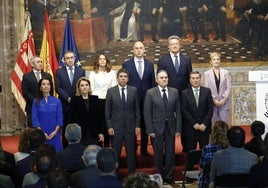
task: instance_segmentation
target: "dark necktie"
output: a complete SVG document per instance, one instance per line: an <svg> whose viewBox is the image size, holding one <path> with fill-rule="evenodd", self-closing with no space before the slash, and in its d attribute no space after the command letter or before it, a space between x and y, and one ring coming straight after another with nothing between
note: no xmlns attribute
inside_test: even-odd
<svg viewBox="0 0 268 188"><path fill-rule="evenodd" d="M73 68L71 67L69 67L70 74L69 77L71 85L73 84L73 77L74 79Z"/></svg>
<svg viewBox="0 0 268 188"><path fill-rule="evenodd" d="M173 56L175 57L175 69L177 74L179 71L179 67L180 67L178 59L178 56L177 55Z"/></svg>
<svg viewBox="0 0 268 188"><path fill-rule="evenodd" d="M125 88L121 88L121 94L122 104L124 108L126 104L125 91L124 93Z"/></svg>
<svg viewBox="0 0 268 188"><path fill-rule="evenodd" d="M166 92L166 89L162 89L163 93L163 100L165 107L166 109L168 105L168 100L165 90Z"/></svg>

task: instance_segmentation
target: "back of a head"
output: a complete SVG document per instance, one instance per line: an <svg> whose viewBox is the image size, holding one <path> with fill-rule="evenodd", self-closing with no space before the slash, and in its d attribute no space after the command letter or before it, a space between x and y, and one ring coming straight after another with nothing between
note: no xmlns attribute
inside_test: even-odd
<svg viewBox="0 0 268 188"><path fill-rule="evenodd" d="M47 178L48 174L55 168L55 163L51 157L52 156L46 155L41 155L36 164L36 171L39 177L42 178Z"/></svg>
<svg viewBox="0 0 268 188"><path fill-rule="evenodd" d="M222 121L216 121L212 128L211 137L211 143L214 144L220 145L221 147L225 147L229 146L229 142L227 138L227 132L229 128L228 124L226 122Z"/></svg>
<svg viewBox="0 0 268 188"><path fill-rule="evenodd" d="M251 127L251 132L254 137L261 137L261 135L263 135L265 131L265 126L263 122L256 120L252 122Z"/></svg>
<svg viewBox="0 0 268 188"><path fill-rule="evenodd" d="M101 149L101 147L97 145L90 145L86 147L83 153L83 156L82 156L86 164L86 166L95 165L97 164L97 155L98 153Z"/></svg>
<svg viewBox="0 0 268 188"><path fill-rule="evenodd" d="M59 168L60 169L55 169L55 170L49 173L47 180L47 187L50 188L66 188L71 187L71 185L70 176L68 172L64 170Z"/></svg>
<svg viewBox="0 0 268 188"><path fill-rule="evenodd" d="M98 168L102 173L107 174L112 173L116 170L117 166L117 156L115 151L111 148L104 148L100 150L97 155L97 164Z"/></svg>
<svg viewBox="0 0 268 188"><path fill-rule="evenodd" d="M237 126L234 126L230 128L227 133L227 137L231 146L233 147L237 147L238 148L243 147L243 146L245 142L245 132L241 127Z"/></svg>
<svg viewBox="0 0 268 188"><path fill-rule="evenodd" d="M29 146L31 151L35 151L36 150L42 145L45 143L46 139L45 135L42 130L38 129L34 129L29 135Z"/></svg>
<svg viewBox="0 0 268 188"><path fill-rule="evenodd" d="M268 158L268 134L267 132L264 138L264 140L261 147L262 150L265 158Z"/></svg>
<svg viewBox="0 0 268 188"><path fill-rule="evenodd" d="M18 151L28 153L30 152L29 144L29 140L31 133L34 129L32 128L28 128L24 130L20 135L18 147Z"/></svg>
<svg viewBox="0 0 268 188"><path fill-rule="evenodd" d="M161 186L161 182L154 179L154 175L148 175L147 173L141 172L137 172L133 174L131 174L124 180L123 187L126 188L160 188ZM160 178L162 177L158 174Z"/></svg>
<svg viewBox="0 0 268 188"><path fill-rule="evenodd" d="M69 141L67 142L72 143L79 142L81 138L81 128L78 124L74 123L72 124L68 124L65 131L65 138Z"/></svg>

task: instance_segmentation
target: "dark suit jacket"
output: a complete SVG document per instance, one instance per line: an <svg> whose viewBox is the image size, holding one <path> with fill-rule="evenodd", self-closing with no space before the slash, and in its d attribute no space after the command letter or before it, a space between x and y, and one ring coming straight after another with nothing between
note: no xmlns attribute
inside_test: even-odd
<svg viewBox="0 0 268 188"><path fill-rule="evenodd" d="M127 98L126 109L124 110L123 108L121 99L118 86L114 86L114 87L108 89L106 99L105 109L105 113L107 129L112 128L114 129L115 133L121 133L123 130L125 124L126 128L129 133L134 134L135 134L135 129L136 127L140 127L140 115L139 100L137 90L134 86L127 85Z"/></svg>
<svg viewBox="0 0 268 188"><path fill-rule="evenodd" d="M13 182L17 185L16 186L20 187L22 185L24 177L27 173L31 172L30 165L31 162L33 158L34 154L35 153L31 153L29 156L17 162L16 167L15 175L16 177L16 182Z"/></svg>
<svg viewBox="0 0 268 188"><path fill-rule="evenodd" d="M190 86L189 81L189 75L192 70L192 66L190 57L183 55L180 52L180 66L178 74L176 72L172 59L170 54L164 56L159 59L157 71L161 70L165 70L168 74L169 79L168 86L170 87L177 88L179 92L180 95L182 91Z"/></svg>
<svg viewBox="0 0 268 188"><path fill-rule="evenodd" d="M171 135L175 135L175 133L180 133L181 131L182 123L180 106L180 102L178 92L176 89L168 87L168 107L166 111L163 100L160 92L158 86L147 91L147 92L144 103L144 116L147 134L155 133L158 136L162 135L165 129L166 121L167 118L169 130Z"/></svg>
<svg viewBox="0 0 268 188"><path fill-rule="evenodd" d="M98 140L98 134L100 134L103 130L103 128L101 122L99 110L99 102L98 97L94 95L90 95L88 98L89 108L89 110L87 110L84 99L80 96L74 96L71 101L72 121L74 123L76 123L81 126L82 132L82 136L81 143L84 145L93 144L93 142L95 142L94 144L96 144Z"/></svg>
<svg viewBox="0 0 268 188"><path fill-rule="evenodd" d="M28 73L23 75L22 84L22 91L23 97L24 97L26 101L26 105L25 110L27 113L32 111L32 104L34 99L37 98L38 92L39 91L38 84L36 77L33 71L32 71ZM42 71L41 73L42 77L43 78L47 78L51 80L52 80L52 78L50 74Z"/></svg>
<svg viewBox="0 0 268 188"><path fill-rule="evenodd" d="M84 146L79 143L74 143L76 144L70 144L63 150L58 153L57 152L57 156L58 162L59 162L61 167L71 173L81 170L86 168L86 167L82 159L83 152L85 148L85 146Z"/></svg>
<svg viewBox="0 0 268 188"><path fill-rule="evenodd" d="M93 183L97 180L100 175L100 171L98 169L95 165L91 165L87 167L88 168L76 172L71 175L71 179L72 185L76 188L87 188L92 186L92 182Z"/></svg>
<svg viewBox="0 0 268 188"><path fill-rule="evenodd" d="M211 120L213 112L213 102L210 89L205 87L200 87L199 99L199 103L197 108L194 96L193 91L191 86L190 88L186 89L182 92L182 114L183 120L182 135L187 136L194 136L195 134L195 129L192 127L197 123L201 124L202 123L206 125L206 129L204 133L209 134L211 130Z"/></svg>
<svg viewBox="0 0 268 188"><path fill-rule="evenodd" d="M122 183L116 176L112 175L102 175L104 176L100 176L95 182L94 184L93 182L92 188L122 188Z"/></svg>
<svg viewBox="0 0 268 188"><path fill-rule="evenodd" d="M140 78L135 65L134 58L123 63L122 67L128 70L129 74L129 78L128 85L131 85L137 88L140 100L143 101L144 101L145 95L147 90L155 86L155 75L154 68L152 63L145 59L144 60L144 70L142 79L140 79Z"/></svg>
<svg viewBox="0 0 268 188"><path fill-rule="evenodd" d="M59 99L61 100L63 108L63 111L68 111L70 107L71 106L67 103L67 99L70 97L74 97L76 92L76 84L79 78L84 77L85 77L85 70L78 66L75 67L74 75L73 84L71 85L66 67L67 66L63 66L56 71L56 91L59 95Z"/></svg>

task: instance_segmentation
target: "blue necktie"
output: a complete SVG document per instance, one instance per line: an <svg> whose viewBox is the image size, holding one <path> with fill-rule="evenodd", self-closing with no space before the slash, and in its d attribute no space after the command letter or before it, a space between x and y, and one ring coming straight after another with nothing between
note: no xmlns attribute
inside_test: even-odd
<svg viewBox="0 0 268 188"><path fill-rule="evenodd" d="M175 65L176 73L180 72L179 71L179 65L178 56L177 55L173 56L175 57Z"/></svg>
<svg viewBox="0 0 268 188"><path fill-rule="evenodd" d="M165 107L166 109L168 105L168 100L165 90L166 92L166 89L162 89L163 93L163 100Z"/></svg>

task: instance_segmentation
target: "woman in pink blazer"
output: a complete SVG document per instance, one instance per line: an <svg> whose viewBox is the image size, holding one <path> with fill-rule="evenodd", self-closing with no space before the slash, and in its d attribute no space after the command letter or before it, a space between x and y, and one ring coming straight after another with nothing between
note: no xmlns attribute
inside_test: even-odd
<svg viewBox="0 0 268 188"><path fill-rule="evenodd" d="M225 121L229 126L230 124L230 100L229 98L231 90L231 76L229 72L227 70L220 68L220 53L216 52L212 52L210 55L210 62L212 66L212 68L204 73L204 86L210 88L212 94L214 106L212 120L212 124L213 126L215 122L219 120Z"/></svg>

